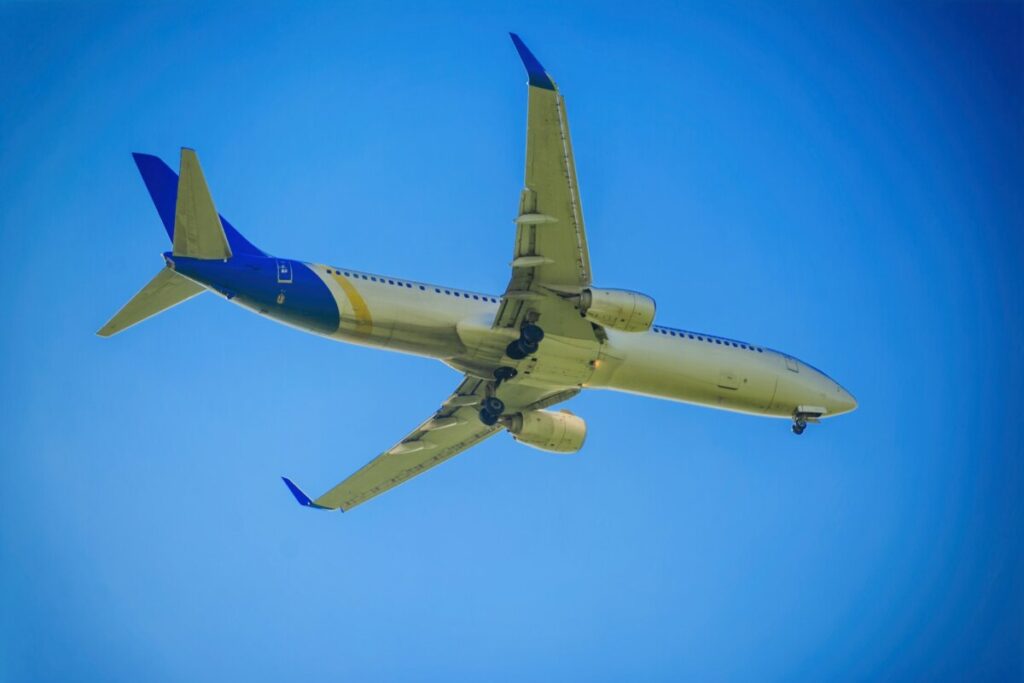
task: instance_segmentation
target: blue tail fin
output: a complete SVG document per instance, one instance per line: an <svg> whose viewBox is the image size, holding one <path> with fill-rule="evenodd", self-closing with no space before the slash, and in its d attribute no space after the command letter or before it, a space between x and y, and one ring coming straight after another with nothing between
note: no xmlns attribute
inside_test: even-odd
<svg viewBox="0 0 1024 683"><path fill-rule="evenodd" d="M159 158L149 154L133 153L133 157L159 214L169 238L173 240L178 184L178 174ZM224 217L220 216L226 238L234 254L242 253L259 256L268 256L265 252L259 249L238 232Z"/></svg>

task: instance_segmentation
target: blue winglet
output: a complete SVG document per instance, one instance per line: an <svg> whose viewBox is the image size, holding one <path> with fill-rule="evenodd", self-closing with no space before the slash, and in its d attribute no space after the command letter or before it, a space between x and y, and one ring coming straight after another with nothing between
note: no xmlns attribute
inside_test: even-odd
<svg viewBox="0 0 1024 683"><path fill-rule="evenodd" d="M551 90L556 90L554 83L547 74L541 64L517 34L510 32L510 36L528 73L530 86Z"/></svg>
<svg viewBox="0 0 1024 683"><path fill-rule="evenodd" d="M300 489L289 479L283 476L282 479L292 494L296 499L300 505L320 509L331 509L316 504Z"/></svg>

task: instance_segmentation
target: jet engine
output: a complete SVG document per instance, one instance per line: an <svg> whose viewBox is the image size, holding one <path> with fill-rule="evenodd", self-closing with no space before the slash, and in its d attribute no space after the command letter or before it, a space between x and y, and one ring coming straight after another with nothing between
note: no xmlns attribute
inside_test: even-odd
<svg viewBox="0 0 1024 683"><path fill-rule="evenodd" d="M655 317L656 305L652 298L641 293L625 290L587 288L581 293L580 308L587 319L604 326L627 332L643 332L649 330Z"/></svg>
<svg viewBox="0 0 1024 683"><path fill-rule="evenodd" d="M556 412L544 410L534 410L516 414L508 418L507 428L516 440L534 448L555 453L575 453L582 448L586 435L586 424L584 420L567 411Z"/></svg>

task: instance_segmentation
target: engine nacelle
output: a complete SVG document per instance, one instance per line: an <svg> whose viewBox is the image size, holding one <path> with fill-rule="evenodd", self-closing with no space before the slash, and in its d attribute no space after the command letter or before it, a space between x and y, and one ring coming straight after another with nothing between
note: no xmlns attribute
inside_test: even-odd
<svg viewBox="0 0 1024 683"><path fill-rule="evenodd" d="M643 332L649 330L655 317L656 307L654 299L641 293L624 290L602 289L587 288L582 292L580 306L586 318L596 323L618 330L629 332Z"/></svg>
<svg viewBox="0 0 1024 683"><path fill-rule="evenodd" d="M567 411L556 412L544 410L533 410L513 415L509 419L507 427L515 439L529 446L545 451L557 453L575 453L581 449L585 440L587 428L584 420Z"/></svg>

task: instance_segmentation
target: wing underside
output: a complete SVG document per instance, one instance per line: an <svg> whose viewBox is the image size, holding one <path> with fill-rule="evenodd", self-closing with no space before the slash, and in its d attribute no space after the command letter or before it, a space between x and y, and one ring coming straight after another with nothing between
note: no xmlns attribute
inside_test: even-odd
<svg viewBox="0 0 1024 683"><path fill-rule="evenodd" d="M309 498L289 480L284 481L301 504L314 508L348 510L398 485L468 449L501 430L501 425L486 426L477 417L477 406L485 395L488 381L467 377L435 413L400 441L339 484L316 499ZM547 390L527 386L510 384L502 387L502 397L509 411L540 409L569 398L579 392L576 388Z"/></svg>
<svg viewBox="0 0 1024 683"><path fill-rule="evenodd" d="M512 38L529 75L527 129L524 184L515 221L516 231L511 278L495 321L495 327L517 328L532 310L538 315L546 332L572 338L593 339L595 335L590 324L580 318L575 306L569 299L591 283L591 268L568 123L564 101L554 82L519 37L513 34Z"/></svg>

